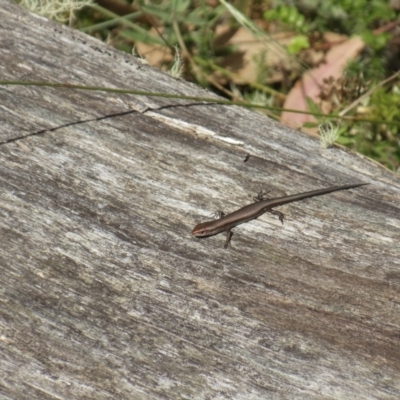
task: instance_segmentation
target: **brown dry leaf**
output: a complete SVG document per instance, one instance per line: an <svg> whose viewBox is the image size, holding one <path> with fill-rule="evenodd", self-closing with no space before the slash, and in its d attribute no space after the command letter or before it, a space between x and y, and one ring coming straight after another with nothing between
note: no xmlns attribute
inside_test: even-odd
<svg viewBox="0 0 400 400"><path fill-rule="evenodd" d="M307 97L311 98L314 102L319 103L319 96L325 79L332 77L336 80L341 77L344 69L349 61L357 57L365 45L360 37L355 37L331 48L326 55L325 62L318 67L310 70L305 73L301 80L296 83L287 96L283 107L286 109L292 109L308 111L308 107L306 99ZM305 122L317 122L313 116L306 114L299 114L286 111L282 113L280 121L285 124L296 129L302 127ZM329 110L324 111L329 113Z"/></svg>
<svg viewBox="0 0 400 400"><path fill-rule="evenodd" d="M149 44L141 42L135 42L135 49L139 55L145 59L149 64L162 70L165 65L170 63L174 58L174 56L171 49L165 45ZM155 28L150 29L150 34L155 36L159 36L159 32L163 33L162 32L162 28L158 28L158 32Z"/></svg>
<svg viewBox="0 0 400 400"><path fill-rule="evenodd" d="M289 44L293 35L289 33L282 33L274 35L270 35L272 39L268 42L256 38L253 33L246 29L241 27L234 34L224 45L233 46L238 50L233 54L224 58L224 60L219 65L237 74L233 78L233 82L239 85L257 81L260 74L260 61L264 69L271 69L281 63L285 53L282 49L285 45ZM217 28L216 32L219 37L222 37L230 27L222 26ZM282 73L276 72L273 78L277 81L282 80Z"/></svg>

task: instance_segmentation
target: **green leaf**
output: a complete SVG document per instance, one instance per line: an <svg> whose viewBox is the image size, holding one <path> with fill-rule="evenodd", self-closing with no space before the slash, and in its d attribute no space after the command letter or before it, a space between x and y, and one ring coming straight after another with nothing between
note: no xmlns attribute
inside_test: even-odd
<svg viewBox="0 0 400 400"><path fill-rule="evenodd" d="M299 36L294 37L288 47L288 51L292 54L296 54L305 49L309 48L310 44L307 36L303 35L299 35Z"/></svg>

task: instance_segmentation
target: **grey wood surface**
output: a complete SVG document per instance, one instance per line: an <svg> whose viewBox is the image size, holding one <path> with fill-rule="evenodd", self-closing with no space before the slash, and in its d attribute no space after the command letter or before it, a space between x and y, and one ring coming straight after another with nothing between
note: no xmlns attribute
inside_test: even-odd
<svg viewBox="0 0 400 400"><path fill-rule="evenodd" d="M400 395L400 179L369 160L338 148L321 150L315 139L289 129L257 113L237 107L197 104L190 101L42 87L0 86L0 399L399 399ZM34 15L5 0L0 0L0 79L53 82L123 88L201 96L213 96L194 85L170 77L135 58L112 49L94 39ZM207 219L216 210L232 211L248 202L260 189L270 189L272 197L354 182L370 182L368 186L287 205L279 209L287 216L283 227L275 216L267 215L236 228L231 249L223 250L224 236L198 240L189 233L196 223ZM246 163L242 162L246 153L252 155Z"/></svg>

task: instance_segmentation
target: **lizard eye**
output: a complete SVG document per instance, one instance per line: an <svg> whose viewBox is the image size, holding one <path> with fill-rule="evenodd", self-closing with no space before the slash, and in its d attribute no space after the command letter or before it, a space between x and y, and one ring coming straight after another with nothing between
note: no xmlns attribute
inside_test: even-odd
<svg viewBox="0 0 400 400"><path fill-rule="evenodd" d="M205 229L198 229L196 226L192 231L192 233L193 235L198 237L203 236L205 236L207 234L207 230Z"/></svg>

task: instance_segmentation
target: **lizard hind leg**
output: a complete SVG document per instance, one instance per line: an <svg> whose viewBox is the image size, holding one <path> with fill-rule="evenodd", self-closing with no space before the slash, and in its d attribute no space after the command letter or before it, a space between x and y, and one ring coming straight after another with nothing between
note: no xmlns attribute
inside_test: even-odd
<svg viewBox="0 0 400 400"><path fill-rule="evenodd" d="M268 199L267 194L271 191L265 191L265 193L262 189L257 195L258 196L253 197L253 200L256 202L263 201L261 200L266 200Z"/></svg>
<svg viewBox="0 0 400 400"><path fill-rule="evenodd" d="M227 249L230 243L231 239L233 235L233 234L229 228L226 232L226 240L224 246L225 249Z"/></svg>
<svg viewBox="0 0 400 400"><path fill-rule="evenodd" d="M279 219L283 225L284 218L284 214L278 211L274 210L269 210L267 211L274 215L276 215L280 218Z"/></svg>

